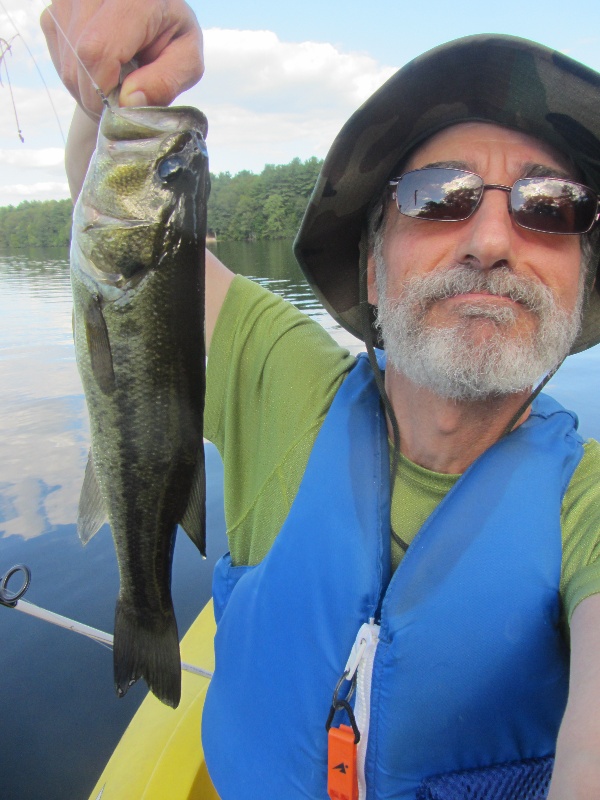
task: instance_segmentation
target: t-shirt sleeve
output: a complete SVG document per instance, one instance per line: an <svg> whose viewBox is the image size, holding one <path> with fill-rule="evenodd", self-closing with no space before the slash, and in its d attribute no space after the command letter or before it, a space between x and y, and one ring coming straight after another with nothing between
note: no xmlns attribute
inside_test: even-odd
<svg viewBox="0 0 600 800"><path fill-rule="evenodd" d="M600 591L600 444L594 440L590 440L584 444L584 454L571 480L563 501L562 515L563 549L561 589L567 619L569 623L574 609L585 598Z"/></svg>
<svg viewBox="0 0 600 800"><path fill-rule="evenodd" d="M223 458L225 474L225 513L232 560L237 565L258 563L268 551L286 516L297 491L313 444L323 419L344 376L355 360L347 350L339 346L321 326L285 300L244 277L235 276L216 323L208 358L205 418L205 436L215 443Z"/></svg>

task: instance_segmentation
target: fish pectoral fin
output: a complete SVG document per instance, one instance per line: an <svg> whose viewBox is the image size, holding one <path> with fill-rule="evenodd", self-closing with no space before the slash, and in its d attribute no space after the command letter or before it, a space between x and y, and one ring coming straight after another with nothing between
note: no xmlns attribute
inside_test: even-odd
<svg viewBox="0 0 600 800"><path fill-rule="evenodd" d="M90 449L78 509L77 529L79 537L82 543L86 545L107 519L104 503L96 476L91 450Z"/></svg>
<svg viewBox="0 0 600 800"><path fill-rule="evenodd" d="M110 395L115 389L115 379L112 355L108 330L98 297L91 296L84 310L86 336L92 372L102 392Z"/></svg>
<svg viewBox="0 0 600 800"><path fill-rule="evenodd" d="M204 448L202 447L199 453L187 507L180 524L190 538L198 548L202 556L206 558L206 488L205 465Z"/></svg>

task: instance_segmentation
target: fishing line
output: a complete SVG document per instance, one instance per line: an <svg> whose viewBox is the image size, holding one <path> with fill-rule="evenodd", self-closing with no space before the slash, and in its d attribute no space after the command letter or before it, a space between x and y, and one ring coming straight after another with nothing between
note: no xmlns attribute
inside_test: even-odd
<svg viewBox="0 0 600 800"><path fill-rule="evenodd" d="M11 98L15 120L19 137L22 143L25 141L20 127L15 103L8 68L5 57L8 52L12 55L11 42L17 37L13 37L10 41L0 38L0 46L4 45L4 49L0 53L0 66L4 64L9 91ZM0 85L1 83L1 73L0 75Z"/></svg>
<svg viewBox="0 0 600 800"><path fill-rule="evenodd" d="M43 84L58 125L63 142L66 146L66 140L61 123L48 86L33 54L26 41L19 31L14 21L2 1L0 0L0 7L16 31L31 58L34 65ZM21 139L23 142L23 138L21 135ZM15 110L15 117L16 115L16 108Z"/></svg>
<svg viewBox="0 0 600 800"><path fill-rule="evenodd" d="M71 43L65 32L51 10L50 6L46 6L45 11L49 14L58 30L63 37L66 43L83 69L90 81L93 87L101 99L104 106L109 109L112 108L109 100L95 81L84 63L78 55L74 47Z"/></svg>

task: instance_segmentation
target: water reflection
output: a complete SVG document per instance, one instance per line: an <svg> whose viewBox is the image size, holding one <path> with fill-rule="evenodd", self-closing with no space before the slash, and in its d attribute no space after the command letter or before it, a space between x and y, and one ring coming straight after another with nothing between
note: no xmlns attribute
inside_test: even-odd
<svg viewBox="0 0 600 800"><path fill-rule="evenodd" d="M18 535L24 538L32 538L74 521L89 438L86 410L75 363L71 327L71 298L67 254L37 252L0 256L0 316L3 332L0 351L0 537Z"/></svg>
<svg viewBox="0 0 600 800"><path fill-rule="evenodd" d="M71 322L72 306L67 252L30 251L26 253L0 255L0 316L3 332L0 350L0 538L15 535L31 539L75 520L89 443L89 423L74 354ZM219 257L239 272L258 281L289 300L316 319L350 348L359 346L321 307L308 287L293 257L290 241L259 243L222 243L213 246Z"/></svg>
<svg viewBox="0 0 600 800"><path fill-rule="evenodd" d="M103 527L85 549L78 542L75 521L89 443L88 418L74 356L71 321L71 298L67 251L0 254L0 487L0 574L16 563L26 563L33 572L27 600L106 631L112 631L115 598L118 590L118 570L108 526ZM116 699L112 679L112 657L110 652L85 639L0 606L0 774L2 778L0 796L28 800L60 800L87 797L104 764L146 692L141 681L121 700ZM190 540L180 532L175 546L172 593L179 630L182 635L211 595L212 572L215 561L225 550L221 461L213 445L207 445L207 561L202 561ZM335 336L340 330L316 304L291 256L291 242L266 245L219 245L219 256L244 274L255 277L331 327Z"/></svg>
<svg viewBox="0 0 600 800"><path fill-rule="evenodd" d="M309 287L293 255L291 240L244 242L220 242L209 246L221 260L236 272L254 280L291 302L321 324L340 344L356 354L364 349L364 345L339 325L321 305Z"/></svg>

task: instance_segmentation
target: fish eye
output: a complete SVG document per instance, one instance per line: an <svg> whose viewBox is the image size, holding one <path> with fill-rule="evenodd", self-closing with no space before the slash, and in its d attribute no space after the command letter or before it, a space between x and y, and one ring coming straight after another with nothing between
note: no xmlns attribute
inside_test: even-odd
<svg viewBox="0 0 600 800"><path fill-rule="evenodd" d="M160 179L165 183L169 183L180 175L185 166L185 160L179 155L173 155L164 159L157 167L157 172Z"/></svg>

